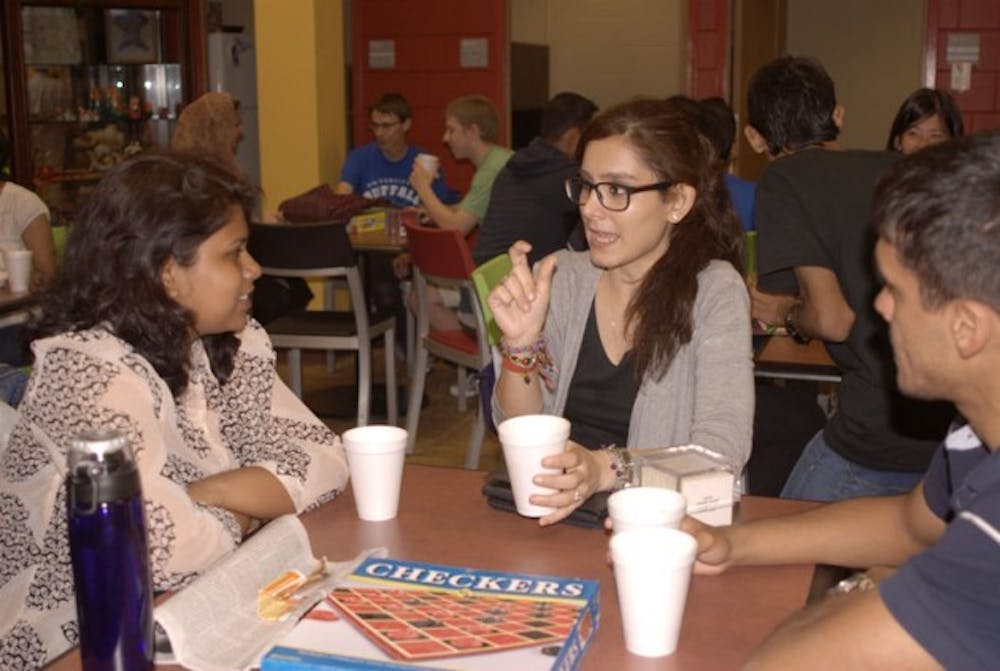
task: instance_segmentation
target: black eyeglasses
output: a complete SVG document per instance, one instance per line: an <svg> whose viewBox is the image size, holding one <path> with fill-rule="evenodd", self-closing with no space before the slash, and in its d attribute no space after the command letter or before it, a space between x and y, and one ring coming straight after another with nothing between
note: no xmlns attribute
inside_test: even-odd
<svg viewBox="0 0 1000 671"><path fill-rule="evenodd" d="M570 201L579 206L583 206L589 199L592 191L596 192L599 203L606 209L610 211L624 211L629 207L632 194L650 191L663 191L669 188L673 183L666 181L636 187L610 182L590 182L579 176L567 178L565 185L565 192Z"/></svg>
<svg viewBox="0 0 1000 671"><path fill-rule="evenodd" d="M402 123L402 121L394 121L392 122L370 122L369 127L373 132L379 130L387 130L392 128Z"/></svg>

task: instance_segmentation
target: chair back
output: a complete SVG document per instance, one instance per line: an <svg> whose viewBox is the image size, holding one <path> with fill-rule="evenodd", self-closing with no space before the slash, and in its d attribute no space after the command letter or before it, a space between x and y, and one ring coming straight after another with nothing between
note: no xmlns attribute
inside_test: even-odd
<svg viewBox="0 0 1000 671"><path fill-rule="evenodd" d="M247 250L264 269L265 274L306 277L323 275L322 269L356 267L357 259L346 230L346 224L342 222L317 222L296 224L273 224L251 223Z"/></svg>
<svg viewBox="0 0 1000 671"><path fill-rule="evenodd" d="M506 275L510 273L512 266L509 254L503 253L491 259L473 270L472 278L479 304L487 330L489 344L494 346L498 345L502 334L495 321L494 317L487 300L490 291L501 282Z"/></svg>
<svg viewBox="0 0 1000 671"><path fill-rule="evenodd" d="M358 261L343 222L316 222L290 225L253 223L249 225L248 252L261 266L262 274L277 277L324 278L346 278L354 315L359 333L367 333L369 324L367 304L358 267Z"/></svg>
<svg viewBox="0 0 1000 671"><path fill-rule="evenodd" d="M458 232L453 230L425 227L404 222L407 233L407 240L412 263L429 279L458 280L468 280L475 266L471 255L471 251L464 237Z"/></svg>

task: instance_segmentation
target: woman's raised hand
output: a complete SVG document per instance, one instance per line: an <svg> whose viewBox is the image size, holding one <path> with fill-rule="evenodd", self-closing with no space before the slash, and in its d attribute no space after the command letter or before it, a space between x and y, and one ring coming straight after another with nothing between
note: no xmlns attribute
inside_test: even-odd
<svg viewBox="0 0 1000 671"><path fill-rule="evenodd" d="M534 342L542 332L547 312L552 278L556 265L555 255L549 255L538 264L538 273L534 275L526 257L532 246L524 241L517 241L511 246L509 253L512 263L512 271L489 293L488 302L497 324L509 345L524 346Z"/></svg>

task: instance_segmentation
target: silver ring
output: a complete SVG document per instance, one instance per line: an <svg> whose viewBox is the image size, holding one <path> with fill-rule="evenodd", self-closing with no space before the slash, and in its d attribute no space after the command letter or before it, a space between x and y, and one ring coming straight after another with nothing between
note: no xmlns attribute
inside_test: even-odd
<svg viewBox="0 0 1000 671"><path fill-rule="evenodd" d="M576 503L580 501L582 497L582 495L579 489L575 489L573 499L574 503Z"/></svg>

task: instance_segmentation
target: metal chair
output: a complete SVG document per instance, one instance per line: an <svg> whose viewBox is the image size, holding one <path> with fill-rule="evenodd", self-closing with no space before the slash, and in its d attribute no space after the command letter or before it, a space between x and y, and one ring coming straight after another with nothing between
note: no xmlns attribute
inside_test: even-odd
<svg viewBox="0 0 1000 671"><path fill-rule="evenodd" d="M407 452L414 449L426 376L426 362L429 354L456 364L459 368L459 391L465 390L465 370L478 371L490 362L491 356L483 314L476 299L472 301L477 331L474 336L462 330L450 331L435 331L430 329L428 313L427 287L429 282L435 286L474 292L471 276L474 266L469 247L462 235L456 231L423 227L405 222L413 271L413 284L417 297L416 352L411 374L407 420L408 440ZM478 467L485 426L482 404L477 404L477 415L466 453L465 467L471 469ZM464 410L464 394L459 393L460 410Z"/></svg>
<svg viewBox="0 0 1000 671"><path fill-rule="evenodd" d="M301 349L332 350L352 350L357 352L358 366L358 403L357 422L360 427L368 424L372 383L372 340L384 334L387 419L390 424L396 424L398 415L395 368L395 317L390 314L371 313L365 299L357 258L349 240L344 223L325 222L293 225L251 224L248 246L249 251L262 267L263 274L279 277L317 278L328 282L346 278L352 309L348 311L330 309L315 311L305 310L295 311L278 318L265 326L275 348L287 348L288 356L289 386L298 397L302 395Z"/></svg>

